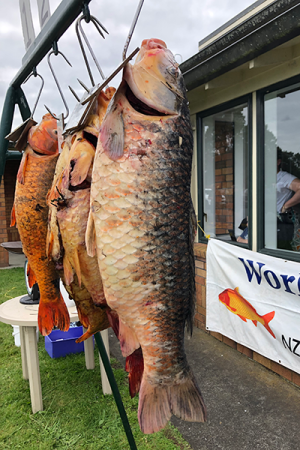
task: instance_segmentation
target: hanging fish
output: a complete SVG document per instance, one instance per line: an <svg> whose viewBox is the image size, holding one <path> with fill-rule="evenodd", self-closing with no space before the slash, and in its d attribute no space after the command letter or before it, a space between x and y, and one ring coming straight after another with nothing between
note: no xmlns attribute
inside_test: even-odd
<svg viewBox="0 0 300 450"><path fill-rule="evenodd" d="M28 260L33 279L38 282L40 293L40 298L38 314L38 324L40 332L44 335L48 335L55 326L64 331L69 329L70 320L68 311L59 289L59 279L53 262L47 260L46 247L48 212L46 201L47 193L51 185L58 156L57 131L57 121L49 114L45 114L40 124L31 128L28 135L28 145L23 155L17 176L15 196L11 225L17 224L24 252Z"/></svg>
<svg viewBox="0 0 300 450"><path fill-rule="evenodd" d="M92 176L91 197L91 207L86 236L87 248L90 255L97 254L107 304L119 315L119 336L122 352L125 357L141 347L144 359L144 369L140 386L138 417L141 430L145 433L153 433L164 427L173 414L184 420L201 422L206 420L206 409L194 376L187 362L184 347L184 332L185 324L191 332L195 298L193 243L195 217L190 195L190 187L193 145L191 127L183 77L173 56L163 41L156 39L144 40L134 65L125 67L121 84L108 108L99 136Z"/></svg>
<svg viewBox="0 0 300 450"><path fill-rule="evenodd" d="M47 199L50 210L48 237L48 254L54 261L68 293L74 300L77 308L80 321L87 330L77 342L83 341L98 331L106 329L110 326L106 311L107 307L98 266L97 258L88 256L85 247L85 234L90 205L90 190L91 176L96 144L102 120L115 89L109 87L105 93L101 92L85 129L67 138L63 145L63 149L58 161L53 183Z"/></svg>

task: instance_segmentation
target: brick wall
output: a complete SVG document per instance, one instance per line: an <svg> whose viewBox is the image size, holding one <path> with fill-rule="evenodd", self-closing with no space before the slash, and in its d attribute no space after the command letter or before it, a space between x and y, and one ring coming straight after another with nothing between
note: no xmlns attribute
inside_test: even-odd
<svg viewBox="0 0 300 450"><path fill-rule="evenodd" d="M216 121L215 126L215 147L216 151L215 158L215 204L218 205L215 213L216 215L216 235L228 234L228 229L233 229L233 201L234 177L233 144L234 130L232 122L220 122Z"/></svg>
<svg viewBox="0 0 300 450"><path fill-rule="evenodd" d="M196 303L194 323L195 326L205 331L220 341L243 354L249 358L254 360L281 376L299 386L300 386L300 375L285 367L275 362L268 359L246 347L218 333L206 330L206 255L207 245L197 243L194 248L195 254L196 278Z"/></svg>
<svg viewBox="0 0 300 450"><path fill-rule="evenodd" d="M0 243L5 242L8 240L7 233L6 216L5 199L4 180L2 178L2 181L0 185ZM8 266L9 260L8 252L3 248L0 245L0 267L4 267Z"/></svg>
<svg viewBox="0 0 300 450"><path fill-rule="evenodd" d="M10 227L11 213L12 205L13 207L15 189L16 177L20 161L7 161L5 168L5 173L2 179L0 187L0 243L4 242L19 241L20 239L18 231L16 227ZM9 256L8 251L0 246L0 267L5 267L9 265Z"/></svg>

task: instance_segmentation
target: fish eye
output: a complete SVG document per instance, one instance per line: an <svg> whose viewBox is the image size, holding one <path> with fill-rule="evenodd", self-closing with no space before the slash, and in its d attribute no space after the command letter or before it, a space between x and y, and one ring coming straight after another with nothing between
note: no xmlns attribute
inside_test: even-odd
<svg viewBox="0 0 300 450"><path fill-rule="evenodd" d="M57 134L57 130L54 130L54 134L58 135Z"/></svg>

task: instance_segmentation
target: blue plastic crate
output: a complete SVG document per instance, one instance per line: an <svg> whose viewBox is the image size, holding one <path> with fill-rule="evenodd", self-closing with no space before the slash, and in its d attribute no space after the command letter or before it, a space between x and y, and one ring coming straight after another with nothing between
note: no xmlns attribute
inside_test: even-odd
<svg viewBox="0 0 300 450"><path fill-rule="evenodd" d="M69 354L75 353L79 353L84 351L84 342L78 343L74 342L83 334L83 326L70 328L67 332L65 332L58 330L54 330L47 336L45 336L45 348L47 352L51 358L57 358L65 356Z"/></svg>

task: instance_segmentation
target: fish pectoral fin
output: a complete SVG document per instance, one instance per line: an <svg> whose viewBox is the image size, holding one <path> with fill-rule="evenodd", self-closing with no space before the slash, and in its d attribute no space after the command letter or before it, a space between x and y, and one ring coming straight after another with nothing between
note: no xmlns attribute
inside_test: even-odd
<svg viewBox="0 0 300 450"><path fill-rule="evenodd" d="M100 139L104 152L111 160L115 161L119 159L123 156L124 150L124 124L123 120L122 113L117 107L115 111L111 111L106 117L102 125L100 135Z"/></svg>
<svg viewBox="0 0 300 450"><path fill-rule="evenodd" d="M86 247L88 256L93 257L95 256L96 252L96 241L95 226L93 216L91 211L90 210L89 214L86 231L85 238Z"/></svg>
<svg viewBox="0 0 300 450"><path fill-rule="evenodd" d="M236 315L245 322L247 322L247 319L244 317L238 314Z"/></svg>
<svg viewBox="0 0 300 450"><path fill-rule="evenodd" d="M239 287L237 287L233 290L236 291L237 293L241 293L239 291Z"/></svg>
<svg viewBox="0 0 300 450"><path fill-rule="evenodd" d="M91 144L87 143L90 147L84 152L76 159L72 159L70 162L71 167L74 166L71 169L70 184L75 187L83 182L86 178L88 174L90 168L93 162L95 152L94 148Z"/></svg>
<svg viewBox="0 0 300 450"><path fill-rule="evenodd" d="M125 369L128 373L129 387L129 391L132 399L139 391L143 374L144 368L144 364L142 350L143 349L139 348L126 358Z"/></svg>
<svg viewBox="0 0 300 450"><path fill-rule="evenodd" d="M54 236L52 231L49 226L48 228L46 240L46 253L48 260L51 260L52 258L51 256L52 254L54 242Z"/></svg>
<svg viewBox="0 0 300 450"><path fill-rule="evenodd" d="M19 168L17 175L17 180L20 184L24 184L25 180L25 175L28 159L28 154L25 150L25 152L23 155Z"/></svg>
<svg viewBox="0 0 300 450"><path fill-rule="evenodd" d="M253 324L257 327L257 320L252 320Z"/></svg>
<svg viewBox="0 0 300 450"><path fill-rule="evenodd" d="M71 264L66 254L65 254L63 258L63 267L64 271L65 283L69 286L72 282L74 278L73 275L73 269Z"/></svg>
<svg viewBox="0 0 300 450"><path fill-rule="evenodd" d="M16 219L15 208L15 204L14 202L11 212L11 220L10 227L12 227L16 225Z"/></svg>

